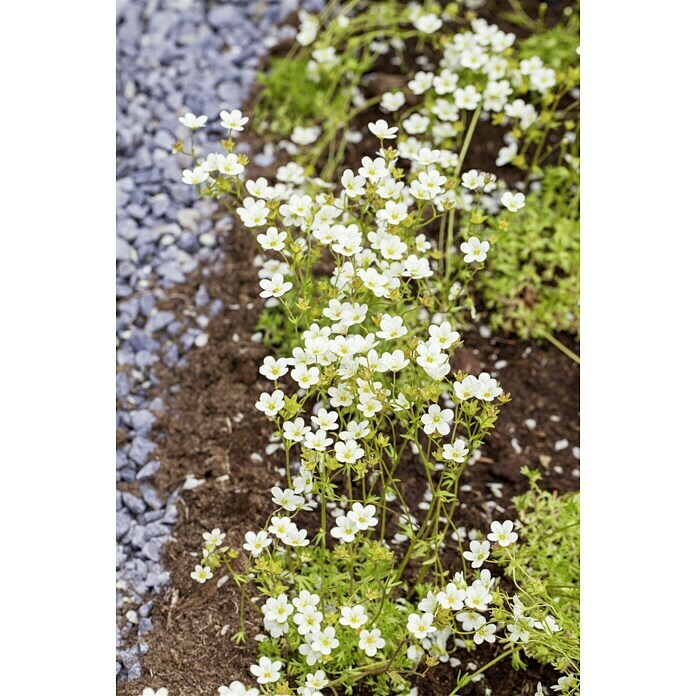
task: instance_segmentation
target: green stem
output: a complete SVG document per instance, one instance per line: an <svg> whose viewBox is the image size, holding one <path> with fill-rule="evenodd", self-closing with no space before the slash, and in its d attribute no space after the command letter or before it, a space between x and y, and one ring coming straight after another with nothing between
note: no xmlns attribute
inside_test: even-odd
<svg viewBox="0 0 696 696"><path fill-rule="evenodd" d="M544 330L539 332L540 336L548 341L564 354L575 362L580 366L580 357L573 351L557 339L550 333Z"/></svg>

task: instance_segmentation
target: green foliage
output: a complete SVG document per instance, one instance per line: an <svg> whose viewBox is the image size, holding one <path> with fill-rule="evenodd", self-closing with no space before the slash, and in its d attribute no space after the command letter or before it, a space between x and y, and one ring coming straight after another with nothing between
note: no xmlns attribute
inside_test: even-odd
<svg viewBox="0 0 696 696"><path fill-rule="evenodd" d="M503 231L497 228L497 240L489 256L484 271L477 277L486 307L490 310L490 325L495 330L501 329L524 338L540 338L556 331L565 331L574 334L579 334L580 236L578 176L571 169L563 167L545 168L540 190L528 195L525 206L518 214L515 226Z"/></svg>
<svg viewBox="0 0 696 696"><path fill-rule="evenodd" d="M520 526L519 533L521 542L496 552L497 558L516 587L519 599L533 618L552 617L560 630L535 631L524 645L524 654L541 662L553 665L555 669L568 675L570 683L577 681L580 657L580 496L577 492L561 496L541 489L537 483L539 472L524 470L530 481L530 490L515 500ZM563 693L574 693L574 688Z"/></svg>
<svg viewBox="0 0 696 696"><path fill-rule="evenodd" d="M268 72L258 74L258 81L262 88L257 109L259 121L265 117L271 119L269 126L273 132L289 135L295 125L312 122L317 118L321 118L325 115L327 107L321 85L309 79L306 60L278 57L272 59ZM288 95L292 95L292 101L288 100Z"/></svg>
<svg viewBox="0 0 696 696"><path fill-rule="evenodd" d="M550 66L557 70L566 70L579 67L579 53L578 55L580 22L578 12L568 14L565 21L532 35L520 42L520 53L522 57L528 58L535 55L540 57L545 64Z"/></svg>

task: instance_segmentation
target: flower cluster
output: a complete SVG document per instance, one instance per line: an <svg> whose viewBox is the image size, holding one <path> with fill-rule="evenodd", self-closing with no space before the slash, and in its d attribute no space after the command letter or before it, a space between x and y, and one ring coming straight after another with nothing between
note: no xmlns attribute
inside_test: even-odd
<svg viewBox="0 0 696 696"><path fill-rule="evenodd" d="M246 640L245 607L252 603L260 612L259 659L249 669L259 688L234 682L219 693L268 693L318 696L366 680L376 693L387 693L396 677L403 683L440 663L461 666L457 652L499 642L517 657L526 645L565 631L558 615L539 608L528 595L507 594L485 564L498 563L518 543L518 528L512 520L494 521L484 535L473 529L464 540L454 520L462 474L479 450L508 397L491 373L469 374L452 369L465 324L464 309L473 310L472 281L496 249L493 229L507 230L528 201L523 191L511 190L493 174L463 167L477 121L485 119L511 127L497 165L523 160L525 138L534 143L558 75L534 56L523 59L510 51L516 37L476 18L470 28L446 40L438 71L425 65L408 81L409 108L399 117L407 95L398 91L380 96L384 118L373 120L353 141L369 138L376 148L326 181L304 162L291 161L278 168L273 180L246 177L247 158L236 153L234 138L249 120L239 112L222 112L221 125L229 131L221 152L197 156L192 135L206 124L206 117L187 114L181 121L191 129L193 165L181 179L232 210L257 241L259 290L274 330L275 354L265 357L258 373L269 383L255 405L272 423L274 441L286 456L280 479L269 491L269 518L263 527L245 532L241 558L218 528L204 534L204 549L191 577L202 584L225 568L241 592L242 629L234 640ZM333 47L318 45L320 19L301 12L298 42L312 51L308 69L315 75L335 67L340 58ZM405 12L416 33L427 36L441 30L445 17L412 4ZM287 152L320 143L322 126L294 126ZM441 556L453 539L462 565L453 573ZM416 510L410 505L404 481L426 486ZM406 582L407 569L417 573L416 583Z"/></svg>

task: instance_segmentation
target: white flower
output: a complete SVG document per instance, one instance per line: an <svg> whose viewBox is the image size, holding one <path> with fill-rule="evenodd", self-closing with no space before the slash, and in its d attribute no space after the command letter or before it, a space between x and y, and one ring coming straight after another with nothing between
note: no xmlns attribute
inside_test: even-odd
<svg viewBox="0 0 696 696"><path fill-rule="evenodd" d="M485 624L476 630L473 637L475 643L479 645L484 642L494 643L496 639L495 634L496 628L494 624Z"/></svg>
<svg viewBox="0 0 696 696"><path fill-rule="evenodd" d="M146 687L142 692L141 696L168 696L169 693L167 688L162 687L156 691L150 687Z"/></svg>
<svg viewBox="0 0 696 696"><path fill-rule="evenodd" d="M422 165L427 166L440 162L442 153L438 149L433 150L427 147L421 147L419 150L415 158L416 162Z"/></svg>
<svg viewBox="0 0 696 696"><path fill-rule="evenodd" d="M496 166L501 167L506 165L510 163L514 158L517 155L518 149L516 142L513 142L508 145L504 146L499 150L498 155L496 159Z"/></svg>
<svg viewBox="0 0 696 696"><path fill-rule="evenodd" d="M436 432L442 436L447 435L450 431L450 423L454 416L454 412L450 409L442 409L438 404L433 404L428 407L428 412L421 417L421 421L423 425L424 432L429 435Z"/></svg>
<svg viewBox="0 0 696 696"><path fill-rule="evenodd" d="M523 193L520 192L514 193L507 191L502 196L501 201L502 205L510 211L515 213L525 206L525 197Z"/></svg>
<svg viewBox="0 0 696 696"><path fill-rule="evenodd" d="M436 594L432 591L428 591L427 595L417 604L419 611L424 612L429 612L434 614L436 612L439 605Z"/></svg>
<svg viewBox="0 0 696 696"><path fill-rule="evenodd" d="M454 381L453 386L455 397L461 401L476 397L480 390L481 386L477 378L470 375L459 381Z"/></svg>
<svg viewBox="0 0 696 696"><path fill-rule="evenodd" d="M320 378L320 370L316 367L309 367L304 364L297 364L295 368L291 371L290 375L298 384L301 388L306 389L318 383Z"/></svg>
<svg viewBox="0 0 696 696"><path fill-rule="evenodd" d="M535 622L534 627L547 633L551 633L560 632L562 629L557 623L555 619L551 616L546 616L542 622Z"/></svg>
<svg viewBox="0 0 696 696"><path fill-rule="evenodd" d="M183 116L178 119L183 125L192 130L195 130L201 128L206 124L207 120L207 116L203 115L197 116L189 112Z"/></svg>
<svg viewBox="0 0 696 696"><path fill-rule="evenodd" d="M464 600L466 596L466 590L460 588L454 583L448 583L444 590L438 593L436 597L438 604L444 609L457 611L463 609L464 605Z"/></svg>
<svg viewBox="0 0 696 696"><path fill-rule="evenodd" d="M426 34L430 34L440 29L442 25L442 20L437 17L434 13L430 13L426 14L423 14L413 20L413 23L416 29Z"/></svg>
<svg viewBox="0 0 696 696"><path fill-rule="evenodd" d="M264 279L260 280L259 284L262 290L259 296L263 298L276 297L280 297L288 292L292 287L292 283L288 282L285 282L283 275L277 272L270 280Z"/></svg>
<svg viewBox="0 0 696 696"><path fill-rule="evenodd" d="M341 178L341 182L346 194L350 198L354 198L363 195L366 191L365 187L366 179L362 176L356 176L352 170L345 170Z"/></svg>
<svg viewBox="0 0 696 696"><path fill-rule="evenodd" d="M342 225L335 225L333 230L336 242L331 246L332 250L339 254L346 256L353 256L362 250L362 234L354 223L346 227Z"/></svg>
<svg viewBox="0 0 696 696"><path fill-rule="evenodd" d="M235 109L230 112L223 110L220 114L221 123L224 128L235 131L240 132L244 130L244 126L249 120L249 118L243 116L241 110Z"/></svg>
<svg viewBox="0 0 696 696"><path fill-rule="evenodd" d="M377 650L381 649L386 646L386 641L382 638L380 629L376 628L369 631L365 629L361 630L358 647L365 652L367 656L371 657L375 656Z"/></svg>
<svg viewBox="0 0 696 696"><path fill-rule="evenodd" d="M390 314L384 314L380 321L380 330L376 334L377 337L387 340L396 339L407 334L407 328L403 324L403 319L399 316L392 317Z"/></svg>
<svg viewBox="0 0 696 696"><path fill-rule="evenodd" d="M289 162L289 163L278 168L276 175L278 181L299 185L303 184L305 177L304 172L304 168L294 162Z"/></svg>
<svg viewBox="0 0 696 696"><path fill-rule="evenodd" d="M374 160L367 156L364 156L361 161L362 165L358 170L359 175L372 182L376 182L390 174L386 166L385 160L381 157L374 158Z"/></svg>
<svg viewBox="0 0 696 696"><path fill-rule="evenodd" d="M459 118L459 110L456 104L446 99L436 99L431 111L442 121L456 122Z"/></svg>
<svg viewBox="0 0 696 696"><path fill-rule="evenodd" d="M397 350L392 353L386 352L381 355L376 369L381 372L388 372L386 371L396 372L402 370L410 363L410 359L405 358L403 351Z"/></svg>
<svg viewBox="0 0 696 696"><path fill-rule="evenodd" d="M285 396L282 390L275 390L272 394L266 393L262 393L255 405L257 409L261 411L270 418L276 415L281 411L285 404Z"/></svg>
<svg viewBox="0 0 696 696"><path fill-rule="evenodd" d="M475 190L484 186L484 177L477 169L472 169L461 176L463 186L470 190Z"/></svg>
<svg viewBox="0 0 696 696"><path fill-rule="evenodd" d="M295 126L290 137L292 141L299 145L307 145L315 142L321 133L321 128L314 126L304 128L299 126Z"/></svg>
<svg viewBox="0 0 696 696"><path fill-rule="evenodd" d="M230 176L235 176L244 171L244 166L239 161L237 155L231 153L227 155L218 155L216 159L216 167L220 173Z"/></svg>
<svg viewBox="0 0 696 696"><path fill-rule="evenodd" d="M274 191L272 187L268 185L268 180L264 177L260 177L255 180L250 179L245 182L245 186L247 190L252 196L265 199L269 199L273 197Z"/></svg>
<svg viewBox="0 0 696 696"><path fill-rule="evenodd" d="M469 451L466 445L466 441L461 439L456 439L453 444L445 444L443 447L443 458L447 461L453 461L458 463L462 463L464 462Z"/></svg>
<svg viewBox="0 0 696 696"><path fill-rule="evenodd" d="M254 664L250 668L251 673L256 677L259 684L264 684L276 682L280 679L280 673L283 665L281 661L276 661L272 662L268 657L263 656L259 659L258 664Z"/></svg>
<svg viewBox="0 0 696 696"><path fill-rule="evenodd" d="M285 247L285 239L288 237L286 232L280 232L274 227L269 227L265 234L259 234L256 239L264 250L269 250L282 251Z"/></svg>
<svg viewBox="0 0 696 696"><path fill-rule="evenodd" d="M304 502L304 498L300 495L296 494L292 489L282 489L279 487L273 487L271 493L274 504L290 512L296 511Z"/></svg>
<svg viewBox="0 0 696 696"><path fill-rule="evenodd" d="M418 71L408 83L409 89L416 95L421 95L431 87L433 82L434 76L431 72Z"/></svg>
<svg viewBox="0 0 696 696"><path fill-rule="evenodd" d="M492 601L492 596L485 585L479 582L475 582L467 588L465 603L467 607L479 611L484 611L488 608L488 604ZM484 544L488 544L488 542L484 542Z"/></svg>
<svg viewBox="0 0 696 696"><path fill-rule="evenodd" d="M302 611L300 611L294 615L293 619L297 626L299 634L304 636L313 634L320 630L323 618L323 614L312 606L308 606Z"/></svg>
<svg viewBox="0 0 696 696"><path fill-rule="evenodd" d="M491 532L486 537L492 542L497 542L500 546L505 547L515 542L518 537L517 533L513 531L513 521L507 520L502 523L495 521L491 525Z"/></svg>
<svg viewBox="0 0 696 696"><path fill-rule="evenodd" d="M277 598L269 597L261 608L266 618L272 621L282 624L287 622L294 612L293 605L289 602L286 594L282 593Z"/></svg>
<svg viewBox="0 0 696 696"><path fill-rule="evenodd" d="M358 528L357 523L353 520L346 516L341 516L336 519L336 526L331 529L330 533L333 537L338 539L343 543L351 543L355 538Z"/></svg>
<svg viewBox="0 0 696 696"><path fill-rule="evenodd" d="M481 373L478 378L479 388L475 396L481 400L487 401L491 401L501 395L503 391L501 387L499 387L496 380L490 377L489 373Z"/></svg>
<svg viewBox="0 0 696 696"><path fill-rule="evenodd" d="M358 461L365 453L364 449L359 446L356 441L351 439L344 442L337 442L335 448L336 459L341 462L352 464Z"/></svg>
<svg viewBox="0 0 696 696"><path fill-rule="evenodd" d="M472 611L466 610L457 614L456 619L461 623L463 631L470 632L475 631L486 623L486 619L482 615Z"/></svg>
<svg viewBox="0 0 696 696"><path fill-rule="evenodd" d="M569 693L572 688L577 687L577 681L575 675L565 675L558 678L557 684L550 687L551 691L559 691Z"/></svg>
<svg viewBox="0 0 696 696"><path fill-rule="evenodd" d="M259 373L268 379L274 381L288 373L288 364L287 359L283 358L276 359L271 356L266 356L261 367L259 369Z"/></svg>
<svg viewBox="0 0 696 696"><path fill-rule="evenodd" d="M434 615L430 612L426 612L422 614L413 613L408 616L407 630L414 635L417 639L422 639L438 630L433 625Z"/></svg>
<svg viewBox="0 0 696 696"><path fill-rule="evenodd" d="M215 528L210 532L206 532L202 535L204 539L207 543L207 545L220 546L226 534L222 533L219 528Z"/></svg>
<svg viewBox="0 0 696 696"><path fill-rule="evenodd" d="M338 418L338 413L334 411L328 411L322 407L316 416L312 416L311 419L316 427L328 431L340 428L337 422Z"/></svg>
<svg viewBox="0 0 696 696"><path fill-rule="evenodd" d="M282 540L292 529L297 528L295 524L290 518L273 516L271 519L271 523L268 528L269 532Z"/></svg>
<svg viewBox="0 0 696 696"><path fill-rule="evenodd" d="M433 323L429 328L429 333L432 341L443 350L449 349L460 337L459 333L453 330L450 322L446 321L439 325Z"/></svg>
<svg viewBox="0 0 696 696"><path fill-rule="evenodd" d="M325 451L333 442L332 438L328 438L326 432L320 429L315 432L310 432L305 435L304 446L308 449L319 451Z"/></svg>
<svg viewBox="0 0 696 696"><path fill-rule="evenodd" d="M478 93L476 87L472 85L469 85L464 88L459 88L455 90L454 95L455 104L460 109L471 111L475 110L482 98L482 95Z"/></svg>
<svg viewBox="0 0 696 696"><path fill-rule="evenodd" d="M250 531L245 534L245 543L243 544L243 548L250 552L253 557L257 557L262 553L263 549L270 545L272 540L264 529L255 534L254 532Z"/></svg>
<svg viewBox="0 0 696 696"><path fill-rule="evenodd" d="M209 172L201 166L197 166L193 171L187 169L182 172L182 182L189 185L198 185L206 181L209 177Z"/></svg>
<svg viewBox="0 0 696 696"><path fill-rule="evenodd" d="M433 87L435 92L439 95L443 95L451 93L455 91L459 79L457 74L449 70L445 69L442 73L433 79Z"/></svg>
<svg viewBox="0 0 696 696"><path fill-rule="evenodd" d="M339 620L339 624L356 629L360 628L368 621L368 617L363 606L361 605L356 605L352 607L341 607L341 617Z"/></svg>
<svg viewBox="0 0 696 696"><path fill-rule="evenodd" d="M292 421L286 421L283 425L283 437L293 442L302 442L307 434L311 431L310 426L306 425L304 419L299 417Z"/></svg>
<svg viewBox="0 0 696 696"><path fill-rule="evenodd" d="M321 658L321 654L311 648L311 643L313 639L311 635L305 639L308 641L299 647L299 653L304 656L306 661L307 665L312 666Z"/></svg>
<svg viewBox="0 0 696 696"><path fill-rule="evenodd" d="M447 180L435 167L429 170L420 172L416 181L413 181L410 186L410 190L413 196L422 200L432 200L441 193L443 187Z"/></svg>
<svg viewBox="0 0 696 696"><path fill-rule="evenodd" d="M411 278L415 280L426 278L433 275L433 271L431 270L429 260L426 258L420 258L414 255L409 255L404 264L403 275Z"/></svg>
<svg viewBox="0 0 696 696"><path fill-rule="evenodd" d="M523 75L530 75L534 72L542 68L543 68L543 62L539 56L532 56L531 58L520 61L520 73Z"/></svg>
<svg viewBox="0 0 696 696"><path fill-rule="evenodd" d="M391 93L383 93L380 103L381 109L386 112L394 112L401 108L405 102L405 96L402 92L399 91Z"/></svg>
<svg viewBox="0 0 696 696"><path fill-rule="evenodd" d="M398 127L389 127L387 123L384 119L380 119L375 122L368 123L368 128L375 136L381 140L388 139L395 139L398 131Z"/></svg>
<svg viewBox="0 0 696 696"><path fill-rule="evenodd" d="M332 650L339 646L339 642L335 637L335 630L333 627L329 626L313 635L313 640L311 644L311 648L322 655L326 656L330 655Z"/></svg>
<svg viewBox="0 0 696 696"><path fill-rule="evenodd" d="M284 544L294 547L301 547L308 546L310 542L309 542L307 530L303 529L299 529L295 527L288 532L282 540Z"/></svg>
<svg viewBox="0 0 696 696"><path fill-rule="evenodd" d="M403 121L403 127L406 132L411 135L416 135L424 133L428 128L430 121L428 117L418 113L414 113ZM418 150L416 150L413 155L417 154Z"/></svg>
<svg viewBox="0 0 696 696"><path fill-rule="evenodd" d="M407 217L408 213L408 208L405 203L388 200L385 204L383 209L378 211L377 218L381 220L385 220L389 225L397 225ZM396 259L401 258L406 249L406 245L403 243L403 249ZM392 257L385 253L380 242L380 248L387 259ZM395 235L389 235L384 237L382 241L395 237ZM400 238L397 237L397 241L401 242Z"/></svg>
<svg viewBox="0 0 696 696"><path fill-rule="evenodd" d="M362 438L366 438L370 433L369 423L366 419L361 421L351 421L346 425L346 429L339 434L339 438L344 441L361 439Z"/></svg>
<svg viewBox="0 0 696 696"><path fill-rule="evenodd" d="M376 507L371 504L364 506L361 503L357 502L352 505L352 509L347 513L347 517L354 522L358 530L364 531L378 524L378 519L375 515L376 511Z"/></svg>
<svg viewBox="0 0 696 696"><path fill-rule="evenodd" d="M323 670L318 670L313 674L311 673L307 674L305 681L305 686L309 689L314 691L318 691L328 684L329 680L327 679L325 674Z"/></svg>
<svg viewBox="0 0 696 696"><path fill-rule="evenodd" d="M319 595L310 592L306 590L302 590L297 597L292 600L293 604L299 612L306 613L310 611L314 611L315 607L319 605L320 599Z"/></svg>
<svg viewBox="0 0 696 696"><path fill-rule="evenodd" d="M485 241L481 241L476 237L470 237L467 242L462 243L460 246L461 251L465 254L464 259L466 263L482 262L486 260L487 253L490 248L489 242Z"/></svg>
<svg viewBox="0 0 696 696"><path fill-rule="evenodd" d="M530 76L530 83L532 88L540 92L544 93L553 87L556 83L555 71L551 68L541 68L534 71Z"/></svg>
<svg viewBox="0 0 696 696"><path fill-rule="evenodd" d="M463 553L465 559L471 562L473 568L477 568L481 567L483 563L490 555L490 543L487 541L480 542L476 540L472 540L470 543L470 550Z"/></svg>
<svg viewBox="0 0 696 696"><path fill-rule="evenodd" d="M235 209L245 226L250 227L256 227L266 225L269 211L264 200L258 200L251 197L246 197L243 201L243 206Z"/></svg>
<svg viewBox="0 0 696 696"><path fill-rule="evenodd" d="M524 643L529 641L530 635L527 626L522 622L518 623L506 625L508 633L508 637L511 642L520 642Z"/></svg>
<svg viewBox="0 0 696 696"><path fill-rule="evenodd" d="M213 577L213 574L210 568L199 564L195 566L195 570L191 572L190 576L199 583L203 584L209 579Z"/></svg>

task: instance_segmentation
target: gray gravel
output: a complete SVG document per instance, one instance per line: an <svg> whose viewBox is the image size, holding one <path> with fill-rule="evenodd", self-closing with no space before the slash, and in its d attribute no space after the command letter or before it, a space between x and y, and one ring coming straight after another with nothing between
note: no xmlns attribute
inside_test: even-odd
<svg viewBox="0 0 696 696"><path fill-rule="evenodd" d="M199 0L117 0L118 69L117 84L117 237L116 241L117 427L126 436L116 455L117 483L135 482L136 494L116 491L117 577L117 673L120 680L138 678L141 674L140 658L147 650L146 635L153 627L150 617L154 595L165 587L170 579L159 561L176 519L177 489L163 500L147 482L157 471L155 423L165 406L155 373L160 360L169 367L184 366L186 351L205 345L207 320L223 311L222 301L211 297L203 284L195 295L195 311L180 316L154 308L171 286L183 282L196 267L209 274L221 260L218 240L230 220L210 221L212 203L196 200L193 188L180 182L182 165L170 152L174 141L188 133L176 118L188 111L209 116L209 124L197 138L204 152L214 150L223 133L217 119L220 110L240 108L253 81L259 57L278 40L295 34L291 28L278 26L284 16L298 8L319 9L322 0L236 0L216 3Z"/></svg>

